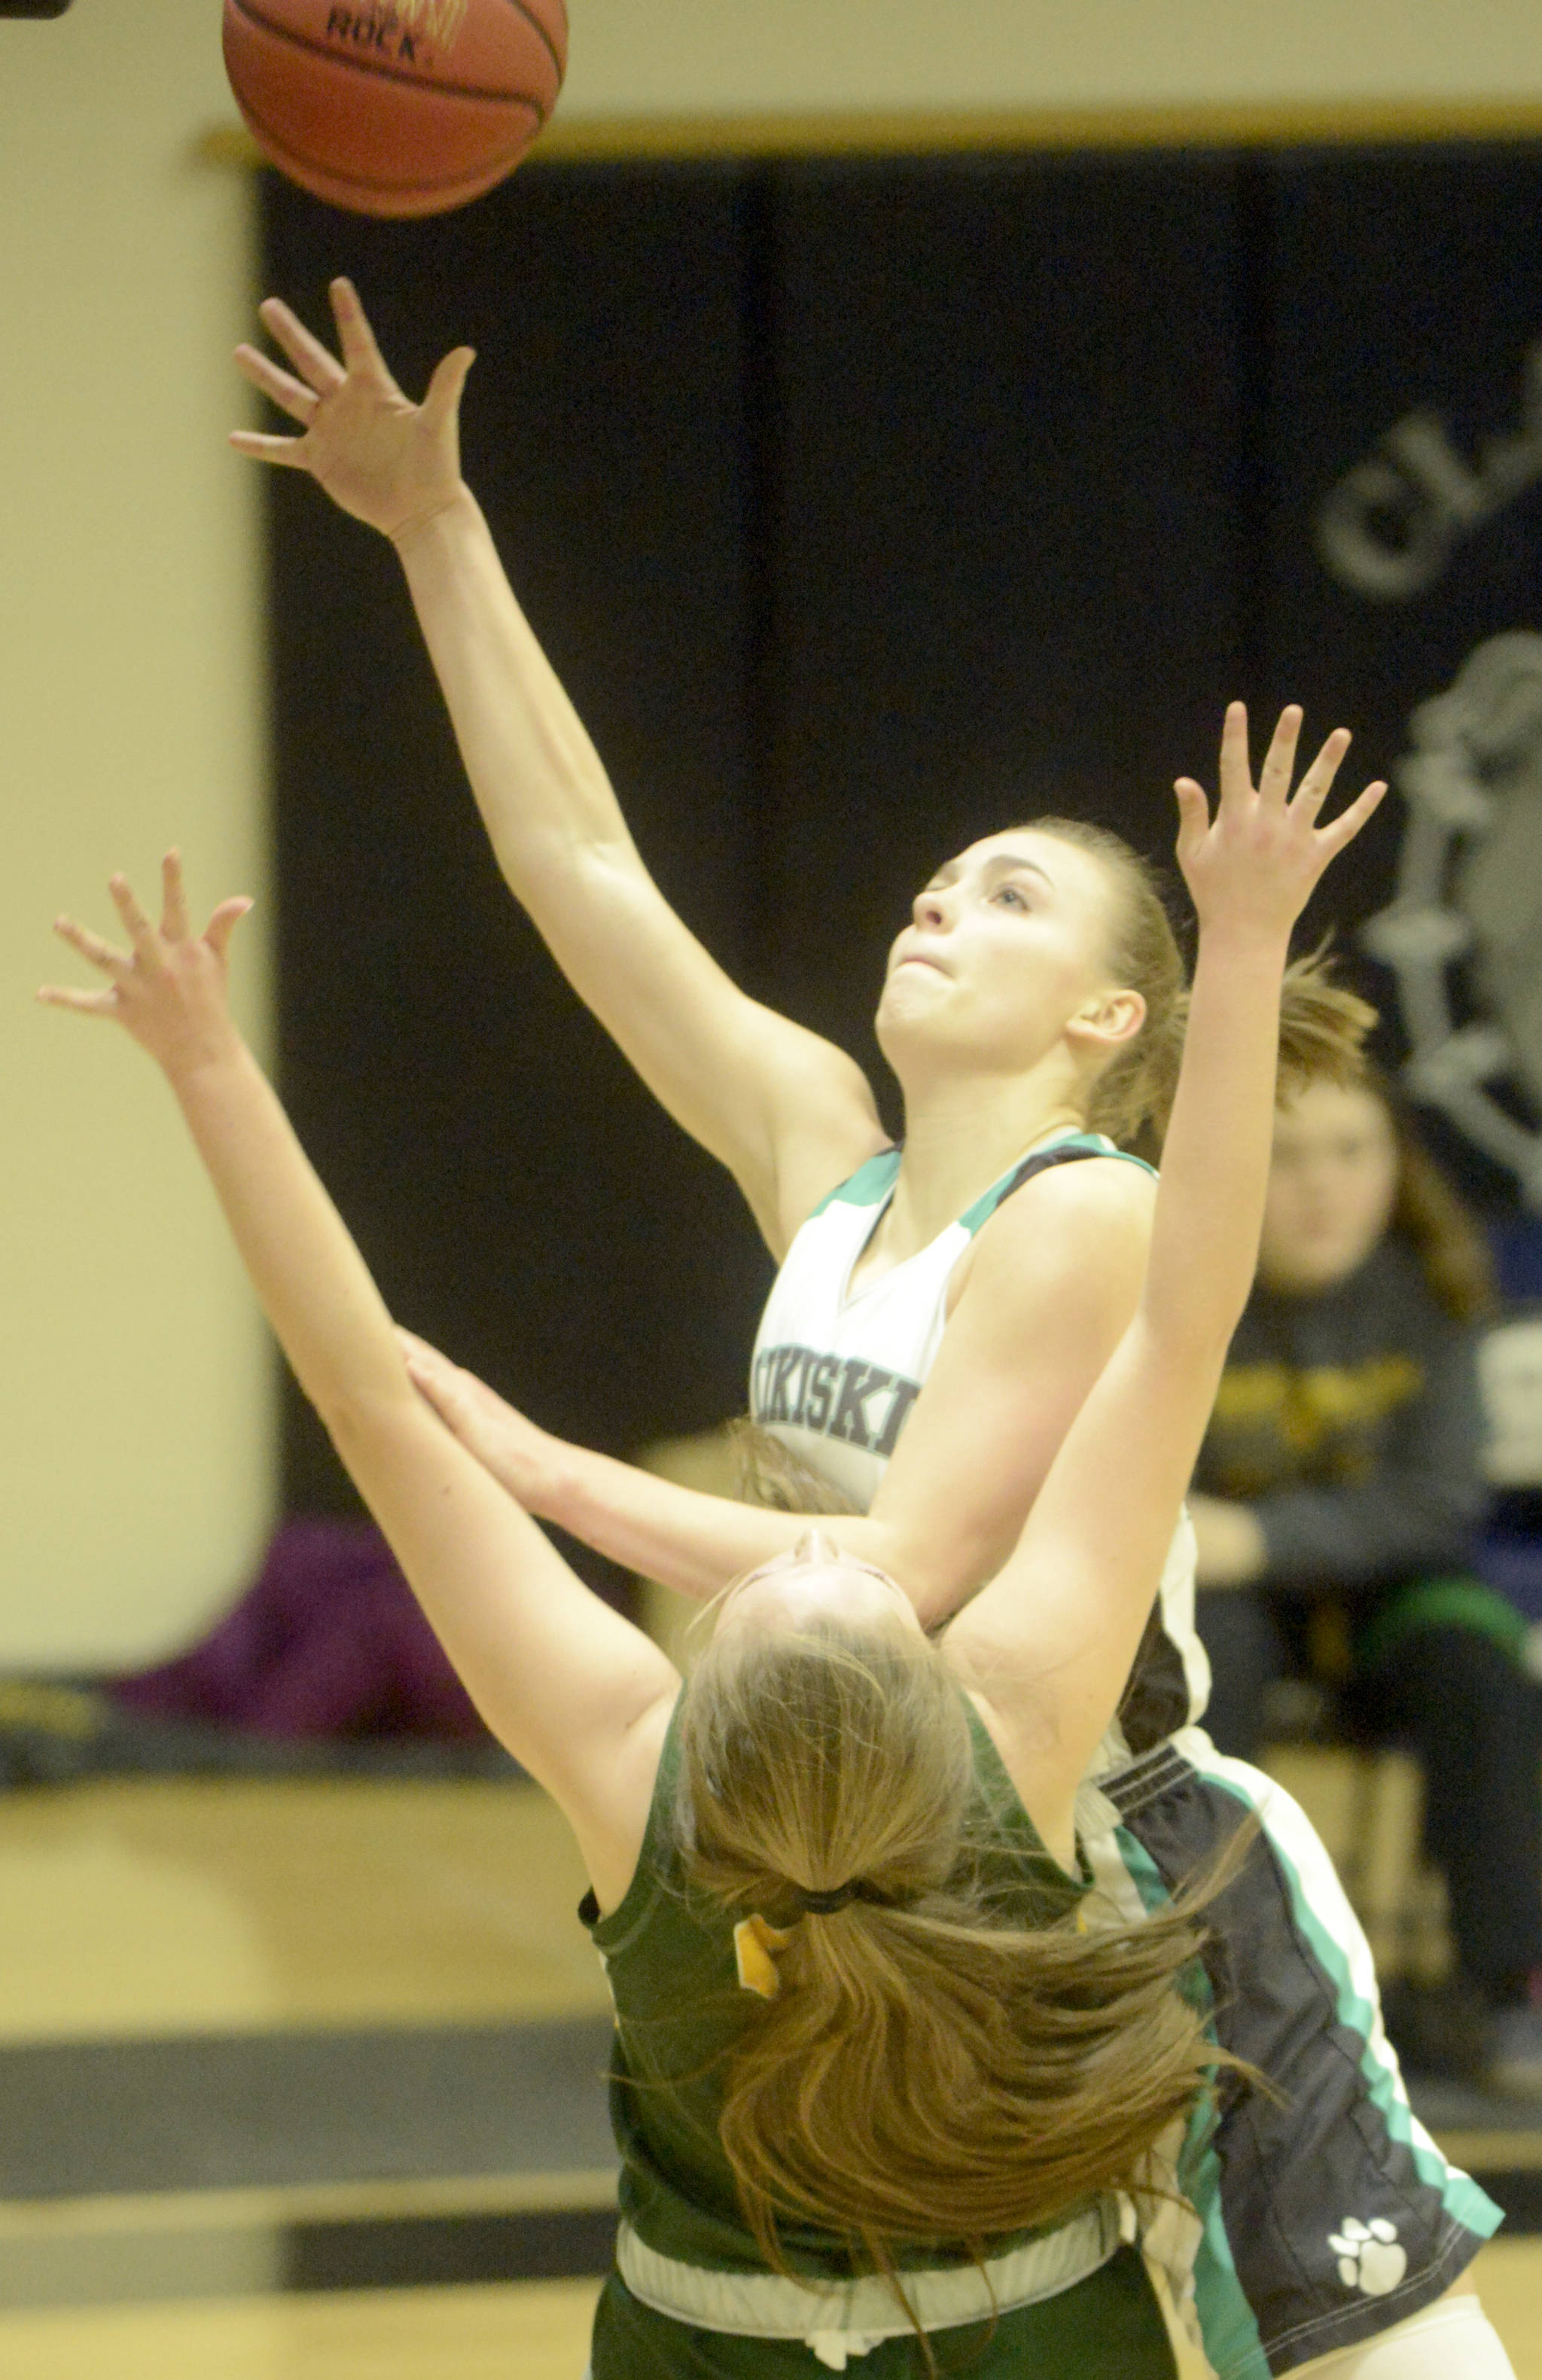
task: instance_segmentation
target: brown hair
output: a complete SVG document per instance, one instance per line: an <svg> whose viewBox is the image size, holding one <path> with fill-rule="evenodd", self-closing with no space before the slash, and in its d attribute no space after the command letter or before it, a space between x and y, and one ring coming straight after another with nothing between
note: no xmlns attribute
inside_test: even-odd
<svg viewBox="0 0 1542 2380"><path fill-rule="evenodd" d="M1149 2188L1147 2152L1226 2059L1205 2034L1201 2010L1174 1985L1201 1942L1195 1895L1162 1913L1083 1931L1058 1898L1038 1927L994 1900L981 1864L969 1724L963 1697L935 1647L897 1625L861 1629L832 1621L805 1632L743 1631L714 1639L689 1683L682 1708L679 1825L693 1883L730 1907L788 1927L774 1998L754 2003L725 2066L720 2133L747 2221L770 2265L783 2272L777 2221L789 2216L830 2231L896 2284L895 2244L956 2239L978 2256L990 2240L1045 2222L1100 2187ZM828 1913L799 1914L801 1892L829 1892L856 1878L871 1893Z"/></svg>
<svg viewBox="0 0 1542 2380"><path fill-rule="evenodd" d="M1121 1047L1093 1086L1087 1126L1125 1146L1145 1139L1159 1148L1170 1116L1180 1068L1189 1001L1187 969L1164 904L1160 878L1150 865L1116 833L1086 820L1044 817L1022 830L1050 836L1089 854L1102 865L1115 890L1109 966L1119 985L1139 991L1147 1006L1145 1022L1134 1039ZM1280 1086L1282 1097L1316 1079L1354 1082L1363 1075L1362 1044L1377 1019L1369 1004L1332 980L1321 947L1287 967L1281 994Z"/></svg>
<svg viewBox="0 0 1542 2380"><path fill-rule="evenodd" d="M770 1428L743 1415L728 1424L728 1439L736 1471L735 1492L737 1501L764 1508L814 1516L834 1516L856 1513L861 1509L831 1480L777 1438Z"/></svg>
<svg viewBox="0 0 1542 2380"><path fill-rule="evenodd" d="M1392 1081L1376 1066L1366 1062L1358 1077L1361 1086L1379 1101L1390 1121L1397 1151L1397 1190L1389 1228L1412 1245L1431 1293L1451 1318L1471 1324L1493 1319L1500 1306L1492 1257L1483 1233L1423 1145L1406 1102Z"/></svg>

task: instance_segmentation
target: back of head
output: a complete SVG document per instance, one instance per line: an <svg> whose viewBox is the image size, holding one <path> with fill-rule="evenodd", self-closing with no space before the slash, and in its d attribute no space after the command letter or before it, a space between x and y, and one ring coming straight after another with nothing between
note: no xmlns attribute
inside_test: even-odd
<svg viewBox="0 0 1542 2380"><path fill-rule="evenodd" d="M1053 1894L1042 1875L1038 1909L1019 1852L1020 1888L1002 1897L1001 1847L983 1840L967 1708L935 1648L909 1631L828 1626L798 1633L766 1631L710 1650L691 1680L682 1715L681 1824L695 1883L739 1917L754 1912L783 1931L773 1996L752 2006L724 2073L721 2134L747 2220L770 2263L778 2264L777 2221L790 2217L851 2241L877 2269L891 2271L898 2244L959 2240L974 2249L1049 2220L1100 2187L1138 2185L1144 2156L1172 2118L1189 2105L1215 2055L1194 2010L1172 1986L1199 1938L1189 1909L1119 1929L1079 1931L1070 1880ZM804 1897L861 1888L836 1908L807 1912Z"/></svg>

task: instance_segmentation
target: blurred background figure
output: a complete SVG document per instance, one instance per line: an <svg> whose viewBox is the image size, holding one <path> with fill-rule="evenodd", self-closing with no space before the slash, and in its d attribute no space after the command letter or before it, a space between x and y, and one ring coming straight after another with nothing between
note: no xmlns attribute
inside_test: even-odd
<svg viewBox="0 0 1542 2380"><path fill-rule="evenodd" d="M1233 1343L1196 1479L1200 1629L1215 1674L1208 1723L1221 1750L1251 1759L1281 1715L1281 1681L1295 1684L1293 1721L1334 1721L1362 1742L1399 1741L1416 1752L1425 1773L1425 1848L1445 1877L1461 1987L1482 2015L1478 2064L1494 2088L1542 2095L1542 1799L1537 1688L1521 1661L1526 1624L1513 1606L1472 1574L1473 1541L1484 1508L1475 1345L1497 1304L1485 1242L1418 1142L1389 1086L1373 1075L1358 1087L1314 1084L1280 1114L1256 1289Z"/></svg>

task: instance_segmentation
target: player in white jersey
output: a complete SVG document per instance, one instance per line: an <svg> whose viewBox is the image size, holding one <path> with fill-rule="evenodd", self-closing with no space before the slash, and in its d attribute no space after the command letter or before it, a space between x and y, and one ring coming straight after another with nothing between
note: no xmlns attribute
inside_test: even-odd
<svg viewBox="0 0 1542 2380"><path fill-rule="evenodd" d="M984 839L938 871L892 948L878 1017L880 1041L905 1095L905 1148L892 1151L867 1083L846 1055L741 995L664 904L631 843L601 763L516 606L479 511L459 480L455 416L469 357L446 358L419 409L395 389L347 284L334 290L342 364L274 302L263 313L296 372L243 349L246 372L305 428L299 440L237 433L244 451L310 471L339 504L394 536L502 868L570 978L669 1111L734 1172L780 1263L832 1201L860 1216L839 1259L838 1306L909 1305L916 1366L881 1390L882 1352L849 1351L866 1373L835 1382L848 1356L803 1338L784 1342L759 1381L771 1427L812 1432L883 1465L869 1512L830 1524L838 1545L904 1580L923 1620L940 1621L999 1570L1069 1425L1133 1314L1144 1272L1153 1196L1149 1172L1101 1145L1069 1147L1092 1124L1120 1135L1163 1108L1181 1039L1183 972L1161 907L1133 855L1114 838L1061 820ZM1208 2150L1220 2172L1203 2227L1173 2208L1159 2246L1221 2380L1262 2380L1380 2336L1436 2297L1496 2217L1413 2120L1382 2033L1365 1942L1306 1822L1266 1779L1217 1757L1187 1718L1203 1674L1179 1645L1160 1740L1132 1736L1080 1811L1082 1839L1108 1896L1124 1910L1158 1904L1257 1806L1270 1847L1218 1906L1215 2026L1221 2040L1276 2079L1286 2103L1222 2120ZM416 1375L455 1428L524 1503L622 1561L700 1595L793 1547L801 1521L700 1496L548 1438L424 1350ZM1354 1002L1303 997L1307 1051L1364 1023Z"/></svg>

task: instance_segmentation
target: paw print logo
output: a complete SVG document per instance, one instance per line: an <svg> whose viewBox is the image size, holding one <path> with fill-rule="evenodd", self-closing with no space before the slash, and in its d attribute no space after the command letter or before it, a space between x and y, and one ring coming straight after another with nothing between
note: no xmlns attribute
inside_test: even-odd
<svg viewBox="0 0 1542 2380"><path fill-rule="evenodd" d="M1342 2222L1340 2232L1330 2235L1329 2244L1338 2258L1338 2273L1346 2288L1355 2288L1371 2296L1383 2296L1397 2289L1407 2269L1407 2253L1398 2241L1396 2226L1384 2218L1373 2218L1368 2224L1351 2216Z"/></svg>

